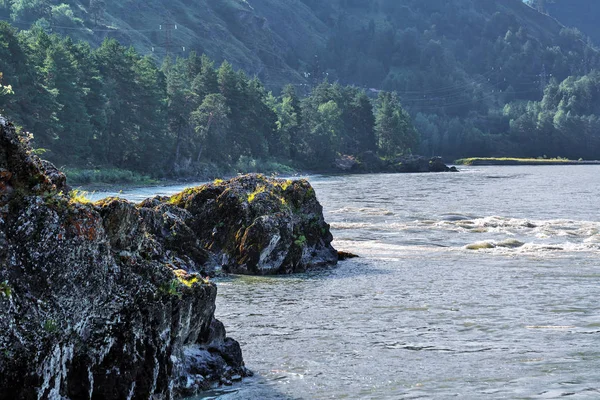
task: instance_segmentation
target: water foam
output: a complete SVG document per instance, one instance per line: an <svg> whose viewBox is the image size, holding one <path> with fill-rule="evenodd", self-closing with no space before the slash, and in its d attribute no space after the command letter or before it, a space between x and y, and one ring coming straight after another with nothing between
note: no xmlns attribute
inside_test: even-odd
<svg viewBox="0 0 600 400"><path fill-rule="evenodd" d="M600 222L561 219L549 220L540 220L494 216L468 218L468 214L453 213L440 215L437 219L418 219L410 221L400 221L394 218L390 221L341 221L330 224L334 230L353 230L385 233L386 237L398 237L398 244L405 250L409 247L415 247L420 250L430 250L441 245L459 250L480 251L503 254L536 254L541 255L551 252L600 252ZM367 213L374 215L382 215L383 209L363 209L355 208L354 212ZM388 242L383 246L389 246Z"/></svg>

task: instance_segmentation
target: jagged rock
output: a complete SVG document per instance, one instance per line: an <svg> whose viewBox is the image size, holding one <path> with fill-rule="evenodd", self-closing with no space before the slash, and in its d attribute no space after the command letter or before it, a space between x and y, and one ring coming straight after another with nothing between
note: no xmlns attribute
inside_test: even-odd
<svg viewBox="0 0 600 400"><path fill-rule="evenodd" d="M338 251L338 257L339 261L341 261L355 258L359 258L359 256L355 254L349 252L343 251Z"/></svg>
<svg viewBox="0 0 600 400"><path fill-rule="evenodd" d="M429 159L425 157L412 155L410 156L406 156L400 157L392 161L392 165L397 172L412 173L435 172L451 172L453 170L446 165L441 157L434 157ZM457 171L455 168L454 171Z"/></svg>
<svg viewBox="0 0 600 400"><path fill-rule="evenodd" d="M163 201L185 209L190 214L189 225L202 246L210 252L213 258L225 271L230 273L263 275L299 272L314 267L336 263L338 259L337 253L331 245L332 237L328 225L324 220L321 206L317 200L314 190L306 180L289 180L269 179L261 175L247 175L224 182L218 182L190 189Z"/></svg>
<svg viewBox="0 0 600 400"><path fill-rule="evenodd" d="M393 164L397 172L410 173L415 173L430 172L429 168L430 168L429 160L427 158L419 156L405 156L393 160Z"/></svg>
<svg viewBox="0 0 600 400"><path fill-rule="evenodd" d="M363 152L359 157L360 163L360 168L361 172L378 172L387 171L391 170L385 161L378 156L372 151Z"/></svg>
<svg viewBox="0 0 600 400"><path fill-rule="evenodd" d="M244 366L240 344L226 336L225 328L214 317L217 288L205 276L221 267L228 272L247 274L290 273L337 262L338 255L331 245L332 237L313 189L306 180L288 181L250 175L189 189L172 197L156 197L136 205L113 197L93 204L80 202L69 195L64 175L32 153L27 143L8 122L0 130L0 399L168 399L195 394L217 383L228 384L250 374Z"/></svg>
<svg viewBox="0 0 600 400"><path fill-rule="evenodd" d="M52 184L55 186L56 190L60 191L66 194L66 193L70 192L71 188L67 184L66 179L66 175L59 170L51 163L45 160L41 160L43 169L44 169L46 175Z"/></svg>
<svg viewBox="0 0 600 400"><path fill-rule="evenodd" d="M369 151L361 154L358 158L361 161L351 171L368 172L374 173L379 172L415 173L436 172L458 172L455 167L449 168L443 161L441 157L436 157L428 158L416 155L408 155L386 160L382 159L373 152Z"/></svg>
<svg viewBox="0 0 600 400"><path fill-rule="evenodd" d="M429 171L432 172L449 172L450 168L444 163L441 157L434 157L429 160Z"/></svg>
<svg viewBox="0 0 600 400"><path fill-rule="evenodd" d="M0 131L0 399L168 399L194 394L212 384L247 375L238 343L226 336L224 327L214 319L217 287L197 273L205 260L200 243L186 223L194 219L183 209L157 202L154 207L138 207L122 200L108 199L97 204L79 203L65 194L65 182L60 173L33 154L24 139L7 122ZM168 239L173 234L183 237L181 241ZM199 246L198 255L188 250L193 246Z"/></svg>

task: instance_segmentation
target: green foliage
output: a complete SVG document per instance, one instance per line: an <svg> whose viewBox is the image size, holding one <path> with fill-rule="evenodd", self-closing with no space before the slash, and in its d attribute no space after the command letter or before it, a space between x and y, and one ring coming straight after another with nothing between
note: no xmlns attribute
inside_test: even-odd
<svg viewBox="0 0 600 400"><path fill-rule="evenodd" d="M163 284L159 286L159 292L165 295L170 296L174 296L180 298L182 297L182 293L180 291L180 285L181 285L178 278L176 278L167 283L163 283Z"/></svg>
<svg viewBox="0 0 600 400"><path fill-rule="evenodd" d="M9 94L14 94L14 92L11 85L4 86L2 83L3 74L4 73L0 72L0 96L11 95Z"/></svg>
<svg viewBox="0 0 600 400"><path fill-rule="evenodd" d="M462 165L517 165L521 164L525 165L538 164L543 165L556 164L573 163L573 161L565 158L548 158L544 156L539 158L517 158L503 157L469 158L459 159L455 161L455 164ZM583 162L583 159L578 160Z"/></svg>
<svg viewBox="0 0 600 400"><path fill-rule="evenodd" d="M72 184L117 183L149 183L148 173L157 176L196 174L207 166L223 166L225 170L238 172L295 173L289 165L328 169L339 154L357 155L366 150L379 151L383 154L398 152L386 148L388 142L376 143L374 106L364 91L354 87L323 82L302 100L290 85L277 97L267 91L257 78L250 78L225 61L217 69L207 56L191 53L188 58L166 59L160 69L149 59L109 38L96 49L36 28L27 32L17 32L6 24L0 24L0 40L10 50L0 62L8 80L15 83L16 96L0 97L0 105L25 128L35 132L35 145L45 150L44 158L66 167L67 176ZM390 134L397 139L394 145L408 148L414 144L399 144L406 135L405 130L411 130L410 122L397 97L392 97L393 108L402 121ZM55 6L56 15L72 16L70 5Z"/></svg>
<svg viewBox="0 0 600 400"><path fill-rule="evenodd" d="M0 67L6 84L15 94L0 97L0 109L24 128L35 133L35 146L49 150L44 156L59 165L86 170L113 168L154 176L209 175L224 171L246 172L272 166L274 171L288 164L300 168L329 169L339 155L359 156L367 150L385 157L405 153L440 154L450 157L503 155L534 156L543 153L573 157L598 158L597 100L593 70L600 67L600 54L576 29L564 28L519 2L388 0L366 1L349 0L315 1L264 0L264 7L252 7L245 1L212 1L188 6L205 7L207 12L191 13L185 4L148 0L149 10L158 5L185 17L186 25L176 43L198 48L203 54L189 53L188 57L166 58L160 68L149 58L108 38L97 48L49 32L61 32L98 44L100 39L87 28L112 22L124 38L141 52L160 42L155 32L131 32L132 18L159 22L152 17L131 12L131 4L107 0L52 2L45 0L11 0L0 5L0 14L24 26L35 25L30 31L18 32L5 23L0 23ZM202 26L219 28L220 36L199 35ZM274 22L286 11L286 24L263 24L264 18ZM239 67L258 73L265 83L240 71ZM550 12L565 0L545 4ZM229 60L216 67L206 53L218 60ZM86 172L79 183L95 180ZM239 13L253 17L240 22ZM283 82L294 82L278 93ZM541 79L542 72L556 81ZM339 83L321 82L325 78Z"/></svg>
<svg viewBox="0 0 600 400"><path fill-rule="evenodd" d="M307 240L305 236L304 235L300 235L294 242L294 244L298 247L302 248L306 244Z"/></svg>
<svg viewBox="0 0 600 400"><path fill-rule="evenodd" d="M544 91L544 95L541 101L513 102L504 106L504 115L510 121L509 132L509 139L516 144L512 154L531 157L540 154L546 154L551 157L565 156L574 159L582 158L589 159L594 159L599 157L598 149L600 145L600 120L598 116L600 112L600 74L597 70L580 77L571 76L559 83L555 80L551 81Z"/></svg>
<svg viewBox="0 0 600 400"><path fill-rule="evenodd" d="M0 295L4 296L2 297L10 298L12 294L12 289L7 280L3 282L0 282Z"/></svg>
<svg viewBox="0 0 600 400"><path fill-rule="evenodd" d="M76 190L71 190L68 194L69 199L70 203L85 204L90 204L91 200L87 197L89 193L88 192L75 189Z"/></svg>
<svg viewBox="0 0 600 400"><path fill-rule="evenodd" d="M41 18L49 17L51 10L51 6L49 0L11 0L10 2L11 18L15 21L24 21L28 23L31 23Z"/></svg>
<svg viewBox="0 0 600 400"><path fill-rule="evenodd" d="M600 44L600 30L597 21L597 17L600 11L600 3L595 0L553 0L551 1L546 1L545 7L548 14L555 18L565 26L574 27L581 31L583 35L588 36L593 40L595 44Z"/></svg>
<svg viewBox="0 0 600 400"><path fill-rule="evenodd" d="M59 328L59 326L56 320L52 319L47 319L44 323L43 327L44 331L51 334L54 333L58 332Z"/></svg>
<svg viewBox="0 0 600 400"><path fill-rule="evenodd" d="M267 190L266 187L261 185L262 186L259 186L252 192L247 195L247 200L250 204L251 203L255 200L256 196L260 194L265 192Z"/></svg>
<svg viewBox="0 0 600 400"><path fill-rule="evenodd" d="M51 7L51 14L53 22L62 27L79 27L83 26L84 22L81 18L76 17L70 5L63 3Z"/></svg>
<svg viewBox="0 0 600 400"><path fill-rule="evenodd" d="M419 136L412 124L411 119L407 112L401 108L397 95L394 93L381 92L378 98L376 118L376 131L379 149L381 154L385 156L392 156L406 153L410 153L415 149L419 142Z"/></svg>
<svg viewBox="0 0 600 400"><path fill-rule="evenodd" d="M184 270L175 270L174 272L177 278L178 283L185 286L189 288L196 284L209 284L209 278L203 278L197 274L190 274Z"/></svg>

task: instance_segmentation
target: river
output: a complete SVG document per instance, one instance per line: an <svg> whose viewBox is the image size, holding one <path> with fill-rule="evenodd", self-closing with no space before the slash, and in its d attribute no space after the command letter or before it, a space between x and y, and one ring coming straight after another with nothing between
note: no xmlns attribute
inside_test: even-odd
<svg viewBox="0 0 600 400"><path fill-rule="evenodd" d="M507 399L600 398L600 217L600 166L505 166L464 168L461 173L351 175L310 178L335 237L334 247L359 254L360 258L343 262L336 267L289 277L235 277L219 279L217 317L225 324L228 334L241 342L247 367L256 373L255 377L197 399L414 399L418 398ZM181 188L152 188L122 193L133 201L155 192L168 193Z"/></svg>

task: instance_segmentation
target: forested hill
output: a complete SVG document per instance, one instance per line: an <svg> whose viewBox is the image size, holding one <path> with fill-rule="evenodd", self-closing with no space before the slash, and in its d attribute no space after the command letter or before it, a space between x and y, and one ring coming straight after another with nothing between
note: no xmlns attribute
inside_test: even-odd
<svg viewBox="0 0 600 400"><path fill-rule="evenodd" d="M561 26L550 18L536 12L518 0L291 0L200 0L191 2L182 0L4 0L0 15L18 28L27 28L34 22L51 30L98 45L107 37L114 38L124 45L132 45L142 54L152 53L161 60L169 47L171 54L184 56L190 52L205 53L219 63L226 59L235 67L257 76L268 86L272 84L280 87L287 83L309 83L325 74L342 82L384 89L410 90L437 88L440 80L447 86L466 77L478 79L478 75L512 61L504 59L506 49L493 48L496 41L511 31L515 36L521 30L521 35L513 39L523 44L529 41L532 46L529 67L518 76L540 72L544 56L542 49L558 45L565 47L564 53L584 51L577 42L560 36ZM435 63L446 65L447 76L438 77L423 87L414 70L435 68ZM566 72L558 64L556 74L564 76ZM565 62L555 56L550 62Z"/></svg>
<svg viewBox="0 0 600 400"><path fill-rule="evenodd" d="M149 157L162 149L164 160L211 160L219 154L209 143L220 135L228 139L226 163L234 164L244 157L327 164L339 154L359 155L367 149L388 157L400 152L416 152L426 155L442 155L448 158L472 156L565 156L573 158L600 158L600 95L600 54L577 30L565 27L553 18L517 0L161 0L13 0L1 2L0 17L20 29L35 28L18 33L3 25L0 71L17 94L1 101L4 109L35 135L39 145L77 165L90 158L74 148L86 148L94 166L100 163L144 170ZM319 85L322 81L339 82L342 86ZM81 45L77 40L89 41L91 48ZM208 54L202 61L192 54ZM327 148L327 157L317 153ZM232 63L218 67L224 59ZM359 124L351 118L363 118Z"/></svg>

